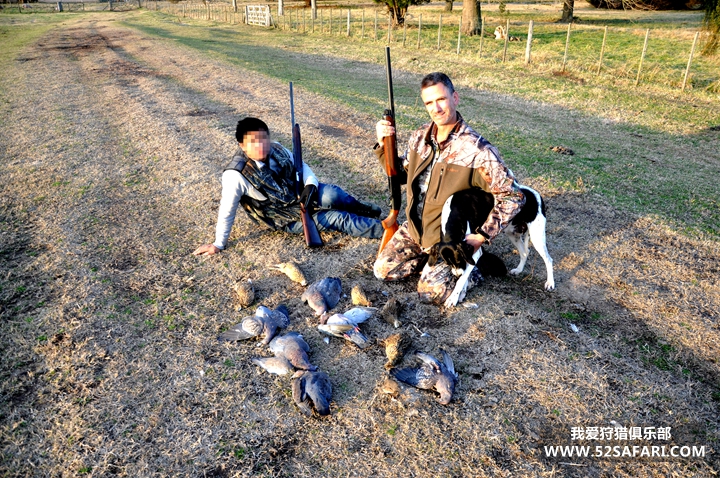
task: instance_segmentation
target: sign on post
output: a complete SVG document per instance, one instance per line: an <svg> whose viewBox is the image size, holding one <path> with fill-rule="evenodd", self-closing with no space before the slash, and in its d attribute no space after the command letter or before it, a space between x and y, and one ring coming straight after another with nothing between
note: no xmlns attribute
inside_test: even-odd
<svg viewBox="0 0 720 478"><path fill-rule="evenodd" d="M270 7L266 5L245 5L245 24L269 27L273 24L272 23L270 11Z"/></svg>

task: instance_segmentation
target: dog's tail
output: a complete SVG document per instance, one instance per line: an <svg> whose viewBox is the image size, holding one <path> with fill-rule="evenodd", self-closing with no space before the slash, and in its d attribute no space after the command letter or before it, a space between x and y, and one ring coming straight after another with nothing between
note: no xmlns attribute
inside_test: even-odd
<svg viewBox="0 0 720 478"><path fill-rule="evenodd" d="M484 251L480 258L477 266L481 273L485 277L501 277L507 275L507 268L501 259L497 255Z"/></svg>

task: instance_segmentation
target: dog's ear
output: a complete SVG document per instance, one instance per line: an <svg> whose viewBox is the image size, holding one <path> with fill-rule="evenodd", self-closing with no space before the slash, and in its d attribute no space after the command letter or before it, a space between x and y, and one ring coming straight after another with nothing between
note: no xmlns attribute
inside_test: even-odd
<svg viewBox="0 0 720 478"><path fill-rule="evenodd" d="M467 243L463 241L458 247L462 256L466 262L472 265L476 264L472 257L475 251L474 247Z"/></svg>
<svg viewBox="0 0 720 478"><path fill-rule="evenodd" d="M443 245L439 247L439 253L443 260L447 264L452 268L459 268L460 266L458 263L461 258L457 253L457 244L451 243L443 243Z"/></svg>
<svg viewBox="0 0 720 478"><path fill-rule="evenodd" d="M434 266L437 262L438 261L439 249L439 244L436 243L436 244L431 247L428 253L428 260L427 264L430 266Z"/></svg>

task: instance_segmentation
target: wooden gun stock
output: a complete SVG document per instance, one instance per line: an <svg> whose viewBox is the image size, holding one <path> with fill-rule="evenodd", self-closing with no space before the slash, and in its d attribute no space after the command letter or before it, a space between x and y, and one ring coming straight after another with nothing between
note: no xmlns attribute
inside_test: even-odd
<svg viewBox="0 0 720 478"><path fill-rule="evenodd" d="M317 228L315 221L307 210L304 205L300 204L302 224L303 226L303 232L306 244L308 247L313 248L322 247L324 244Z"/></svg>
<svg viewBox="0 0 720 478"><path fill-rule="evenodd" d="M391 208L388 216L381 222L384 230L378 252L380 254L399 227L397 223L397 218L401 205L401 186L398 174L396 135L384 137L383 142L385 157L385 168L388 178L388 182L391 195ZM390 122L393 127L396 125L391 111L386 109L382 118Z"/></svg>

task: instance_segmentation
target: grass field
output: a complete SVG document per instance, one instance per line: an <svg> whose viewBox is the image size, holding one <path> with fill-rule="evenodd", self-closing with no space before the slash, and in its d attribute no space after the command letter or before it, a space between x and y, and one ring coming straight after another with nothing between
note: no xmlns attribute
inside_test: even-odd
<svg viewBox="0 0 720 478"><path fill-rule="evenodd" d="M429 45L417 50L395 40L392 47L400 139L427 120L416 90L422 74L436 69L451 73L461 97L460 111L471 125L498 147L521 181L540 190L548 204L548 246L555 263L557 291L545 293L543 261L532 251L527 275L488 280L468 295L469 307L445 309L417 302L415 280L382 284L371 275L378 242L324 233L325 249L306 250L302 238L265 230L239 213L227 252L205 259L189 253L213 236L219 198L219 176L232 151L236 119L251 114L266 118L275 138L289 146L287 82L294 81L297 118L303 128L304 156L321 179L387 206L387 184L370 151L374 125L385 105L384 43L336 35L270 30L189 19L150 10L119 12L0 15L0 325L0 476L505 476L698 476L716 476L719 404L720 219L715 181L720 175L720 99L711 86L716 59L699 59L692 89L680 94L676 80L634 83L631 65L626 76L594 73L574 52L566 75L558 75L557 45L564 40L563 26L541 28L537 63L524 67L517 47L504 65L492 54L478 58L456 57L451 41L441 55ZM378 307L394 296L403 304L400 318L416 349L436 354L441 347L453 356L461 381L451 404L442 407L432 392L405 390L395 397L386 392L383 348L377 343L363 351L337 338L325 344L310 309L299 300L304 289L268 267L292 257L313 281L329 275L341 277L344 291L361 284ZM330 418L305 418L292 403L289 379L260 373L249 359L270 354L253 342L222 344L216 336L262 305L282 304L291 310L291 330L301 331L310 345L310 360L330 375L334 390ZM649 67L683 50L698 26L698 13L631 12L615 15L579 8L576 13L588 27L577 34L589 56L605 23L629 43L617 53L632 57L651 23L658 47ZM703 447L704 457L549 457L545 447L558 445L629 446ZM671 429L671 436L644 440L572 440L571 429L597 429ZM511 22L519 25L532 17L550 21L558 7L508 5ZM232 286L252 279L257 299L249 309L239 311ZM362 327L374 343L397 330L377 317ZM508 241L499 238L490 249L511 266L518 260ZM438 4L422 7L423 21L441 12ZM572 156L552 152L554 145L572 149ZM346 296L337 309L350 307Z"/></svg>

